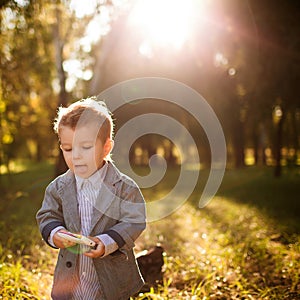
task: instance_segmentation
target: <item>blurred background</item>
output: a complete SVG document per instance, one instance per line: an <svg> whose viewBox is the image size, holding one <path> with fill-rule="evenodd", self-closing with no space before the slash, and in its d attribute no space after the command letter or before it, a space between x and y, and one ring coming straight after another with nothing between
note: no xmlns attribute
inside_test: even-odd
<svg viewBox="0 0 300 300"><path fill-rule="evenodd" d="M201 210L198 203L213 168L210 145L203 129L191 112L172 102L148 98L127 102L113 111L116 127L116 134L136 117L154 113L162 117L162 121L153 122L153 132L172 132L165 125L170 118L179 122L180 128L173 139L150 132L134 140L125 156L115 161L121 167L121 159L129 160L137 176L151 175L162 180L145 188L141 187L147 203L161 204L157 199L167 199L163 206L152 211L166 214L157 221L147 223L147 229L136 242L135 251L149 250L154 245L161 245L164 249L163 279L157 284L146 279L149 288L134 298L138 300L155 299L277 299L300 299L300 234L300 1L237 0L0 0L0 279L0 299L49 299L57 253L43 242L36 224L35 215L41 205L45 189L54 176L66 170L52 126L57 108L89 96L98 95L114 85L127 80L145 77L166 78L189 87L201 95L212 108L221 124L226 141L227 157L226 173L213 200ZM198 157L200 163L189 164L192 157ZM193 145L187 142L187 132L192 136ZM181 103L189 103L190 99L182 99ZM198 110L202 112L203 104L199 103ZM176 203L176 212L169 208ZM157 156L165 158L165 165ZM176 189L182 177L184 182ZM190 187L195 178L196 186ZM167 171L160 177L165 166ZM145 94L152 92L149 87Z"/></svg>
<svg viewBox="0 0 300 300"><path fill-rule="evenodd" d="M87 1L71 0L60 1L36 0L0 1L1 30L0 49L0 120L1 128L0 169L1 175L14 170L16 160L25 159L35 161L51 159L56 162L56 174L61 173L65 169L59 158L59 148L51 126L58 106L65 106L78 99L98 94L107 88L122 81L144 76L163 77L182 82L200 93L213 108L223 127L227 145L227 168L237 168L254 165L273 166L275 176L280 176L284 166L293 168L300 165L300 16L300 2L291 0L281 2L250 0L178 0L174 1L142 0L91 0ZM196 141L198 149L189 149L200 154L202 167L208 166L210 161L210 149L201 127L188 112L175 105L163 103L158 99L142 99L134 104L128 104L114 112L116 130L134 116L149 112L157 112L171 116L187 128ZM148 135L137 140L131 149L131 160L136 164L147 165L150 155L157 153L163 156L171 164L178 164L178 152L172 142L157 135Z"/></svg>

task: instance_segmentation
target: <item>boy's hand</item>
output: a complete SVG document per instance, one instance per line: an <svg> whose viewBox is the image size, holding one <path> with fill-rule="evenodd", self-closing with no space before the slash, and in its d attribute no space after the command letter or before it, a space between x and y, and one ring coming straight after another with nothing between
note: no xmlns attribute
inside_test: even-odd
<svg viewBox="0 0 300 300"><path fill-rule="evenodd" d="M90 239L94 241L97 245L96 249L92 249L89 251L84 253L85 256L92 258L96 258L102 256L105 252L105 247L101 240L95 237L87 237Z"/></svg>
<svg viewBox="0 0 300 300"><path fill-rule="evenodd" d="M54 234L53 238L53 242L56 247L61 248L66 248L74 246L76 243L69 241L61 237L56 233L61 232L66 232L64 231L66 230L62 229L58 231Z"/></svg>

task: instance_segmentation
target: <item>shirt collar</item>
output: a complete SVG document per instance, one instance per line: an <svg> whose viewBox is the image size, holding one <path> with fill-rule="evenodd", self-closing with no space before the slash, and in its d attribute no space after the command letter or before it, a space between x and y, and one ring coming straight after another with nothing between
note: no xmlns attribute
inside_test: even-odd
<svg viewBox="0 0 300 300"><path fill-rule="evenodd" d="M96 190L100 189L101 185L101 183L103 180L106 174L107 168L108 163L106 161L103 166L88 178L84 178L80 177L75 174L76 182L77 189L80 190L82 187L84 183L84 182L89 181Z"/></svg>

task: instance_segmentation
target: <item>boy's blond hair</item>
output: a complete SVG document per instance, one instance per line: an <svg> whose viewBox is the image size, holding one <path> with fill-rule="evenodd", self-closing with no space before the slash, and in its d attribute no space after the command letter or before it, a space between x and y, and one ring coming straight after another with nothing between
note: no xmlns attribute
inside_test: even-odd
<svg viewBox="0 0 300 300"><path fill-rule="evenodd" d="M96 97L91 97L84 99L80 100L72 104L68 108L63 107L59 107L56 118L55 118L53 127L59 138L61 127L68 127L75 130L76 126L84 126L88 124L94 123L99 129L98 133L98 137L104 145L108 138L110 141L113 137L113 132L114 126L111 114L104 101L98 101ZM110 160L110 154L109 157Z"/></svg>

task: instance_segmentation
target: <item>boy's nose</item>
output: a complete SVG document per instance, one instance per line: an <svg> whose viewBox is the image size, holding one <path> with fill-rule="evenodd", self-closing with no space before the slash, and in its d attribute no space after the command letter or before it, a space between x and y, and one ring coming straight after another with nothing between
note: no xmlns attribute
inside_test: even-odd
<svg viewBox="0 0 300 300"><path fill-rule="evenodd" d="M73 153L72 151L73 157L73 159L77 159L81 157L81 152L79 148L78 147L74 147L76 148L73 148Z"/></svg>

